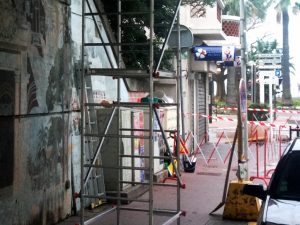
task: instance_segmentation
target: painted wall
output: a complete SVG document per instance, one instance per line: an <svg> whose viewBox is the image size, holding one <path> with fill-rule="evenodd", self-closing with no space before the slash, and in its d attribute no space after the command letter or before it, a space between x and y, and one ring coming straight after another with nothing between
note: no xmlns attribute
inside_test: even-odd
<svg viewBox="0 0 300 225"><path fill-rule="evenodd" d="M1 1L0 6L1 13L0 36L0 76L6 85L0 87L0 103L2 110L8 102L6 95L10 97L9 102L13 109L7 113L1 110L1 116L8 115L4 120L11 121L6 134L11 141L0 147L0 158L1 164L9 156L12 163L12 173L1 169L1 176L5 176L12 182L6 182L0 189L0 224L50 224L65 217L70 213L71 197L71 192L68 186L70 177L69 156L71 150L68 146L71 133L69 122L70 114L61 112L69 109L72 82L70 25L68 21L69 7L56 1L29 0L31 1ZM8 86L11 79L12 83Z"/></svg>
<svg viewBox="0 0 300 225"><path fill-rule="evenodd" d="M77 70L81 52L81 31L80 0L74 0L70 6L67 1L25 0L9 1L0 1L0 136L0 224L15 225L51 224L66 217L72 213L72 185L74 182L74 190L79 192L80 174L80 113L71 111L79 109L79 100L80 74ZM94 96L98 98L116 99L116 81L109 78L103 78L94 82ZM87 60L92 62L94 66L101 67L107 66L107 57L102 50L88 49L89 56ZM87 38L96 39L97 37L92 24L87 24ZM127 98L127 90L122 82L121 95L125 102Z"/></svg>
<svg viewBox="0 0 300 225"><path fill-rule="evenodd" d="M220 21L217 18L217 4L216 4L212 7L206 7L206 12L205 16L196 18L193 18L189 15L191 15L191 10L192 6L187 5L183 7L181 7L180 12L180 18L181 24L185 24L191 29L222 29L222 25Z"/></svg>

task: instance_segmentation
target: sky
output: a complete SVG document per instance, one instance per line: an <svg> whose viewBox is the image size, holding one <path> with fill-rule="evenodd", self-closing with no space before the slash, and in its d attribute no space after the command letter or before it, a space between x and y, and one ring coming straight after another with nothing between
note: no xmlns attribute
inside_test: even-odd
<svg viewBox="0 0 300 225"><path fill-rule="evenodd" d="M300 49L300 31L299 27L300 19L300 12L298 15L294 15L291 11L290 13L289 32L289 40L290 52L291 62L294 64L295 68L294 74L291 73L291 91L292 97L300 97L300 92L298 89L298 83L300 86L300 53L299 55ZM248 45L264 35L267 35L266 39L271 41L275 39L278 41L280 47L282 47L282 25L277 23L276 18L276 13L273 6L271 6L268 11L267 16L264 23L256 29L252 30L247 33L247 43Z"/></svg>

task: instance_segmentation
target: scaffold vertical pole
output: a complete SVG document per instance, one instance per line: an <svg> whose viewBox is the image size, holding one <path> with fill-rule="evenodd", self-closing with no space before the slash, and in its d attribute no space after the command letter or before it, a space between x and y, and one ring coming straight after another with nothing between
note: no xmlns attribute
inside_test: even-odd
<svg viewBox="0 0 300 225"><path fill-rule="evenodd" d="M85 103L85 74L84 69L85 52L84 48L85 38L85 0L82 0L82 30L81 39L82 37L81 54L81 103L80 107L81 111L81 159L80 161L81 165L81 169L80 174L81 172L80 187L81 191L80 192L80 212L81 216L80 223L82 225L84 225L84 200L83 196L84 190L84 161L85 153L84 155L85 149L85 139L84 135L85 113L84 107Z"/></svg>
<svg viewBox="0 0 300 225"><path fill-rule="evenodd" d="M153 141L154 143L153 134L153 125L154 121L153 116L153 69L154 64L153 61L154 54L153 49L154 27L154 0L150 0L150 45L149 54L150 52L149 65L149 94L150 98L149 105L149 225L153 225L153 205L154 207L153 198L153 180L154 168L154 164L153 153L154 155L153 146Z"/></svg>
<svg viewBox="0 0 300 225"><path fill-rule="evenodd" d="M238 139L243 143L240 143L241 149L239 146L239 159L238 176L239 180L244 180L249 178L248 171L248 161L247 163L248 157L248 134L247 113L247 109L245 112L244 119L240 118L241 124L241 139ZM246 42L246 34L245 7L244 0L240 0L240 32L241 54L241 77L247 84L246 71L246 64L247 60L246 47L247 49ZM247 101L247 88L244 89L245 93L246 99Z"/></svg>
<svg viewBox="0 0 300 225"><path fill-rule="evenodd" d="M182 94L183 90L181 66L181 38L180 17L180 6L179 6L177 14L177 83L177 94L176 98L177 102L177 130L179 131L181 127L182 129L182 138L185 139L185 131L184 127L185 125L184 121L183 96ZM176 155L178 160L182 160L180 158L180 132L178 132L176 137ZM180 182L177 182L177 212L180 212L180 207L181 203L180 198L180 188L181 190ZM180 174L180 164L179 162L177 163L178 167L177 170L178 170ZM180 225L180 217L178 217L177 221L177 225ZM180 117L181 119L181 124L180 121ZM180 176L179 174L176 176ZM183 158L184 160L184 155Z"/></svg>
<svg viewBox="0 0 300 225"><path fill-rule="evenodd" d="M121 205L121 192L122 188L121 177L122 169L117 169L118 182L117 185L117 225L120 225L121 221L121 217L120 213L121 213L120 209ZM117 20L118 20L117 25L117 32L118 30L117 36L117 40L118 44L122 42L122 32L121 23L122 17L121 13L122 9L122 1L118 0L118 10L117 8L118 13ZM121 119L120 118L121 116L120 105L119 105L121 100L120 93L120 79L118 76L117 81L117 89L118 119L118 128L120 128ZM119 138L118 145L118 155L117 160L118 158L118 162L117 164L119 168L121 168L122 164L122 158L120 157L121 153L121 143L122 139L120 138ZM122 49L121 45L118 45L117 56L118 69L122 67L121 63L121 57L120 53ZM120 137L121 133L120 129L117 130L119 137Z"/></svg>

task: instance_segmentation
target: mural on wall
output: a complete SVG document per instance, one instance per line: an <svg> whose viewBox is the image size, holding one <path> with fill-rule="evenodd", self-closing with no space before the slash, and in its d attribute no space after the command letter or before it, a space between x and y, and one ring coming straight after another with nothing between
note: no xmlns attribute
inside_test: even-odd
<svg viewBox="0 0 300 225"><path fill-rule="evenodd" d="M75 86L74 88L72 88L71 108L72 112L71 133L71 135L74 136L79 136L80 134L81 119L80 121L81 114L79 112L75 112L80 110L80 105L79 100Z"/></svg>
<svg viewBox="0 0 300 225"><path fill-rule="evenodd" d="M30 59L31 58L27 57L27 73L30 74L29 81L27 85L27 113L30 113L33 108L39 106L37 99L36 93L37 89L35 82L31 65Z"/></svg>
<svg viewBox="0 0 300 225"><path fill-rule="evenodd" d="M74 63L74 85L76 89L77 92L80 93L81 81L81 63L82 62L78 61Z"/></svg>
<svg viewBox="0 0 300 225"><path fill-rule="evenodd" d="M55 105L61 105L63 100L64 88L64 65L63 48L58 50L55 56L54 64L51 69L49 74L48 81L49 85L46 94L46 103L48 108L48 112L54 110Z"/></svg>
<svg viewBox="0 0 300 225"><path fill-rule="evenodd" d="M5 1L0 1L0 6L1 10L0 17L0 39L7 40L12 40L14 37L17 31L17 17L18 19L17 15L16 4L14 0L7 0Z"/></svg>
<svg viewBox="0 0 300 225"><path fill-rule="evenodd" d="M43 190L53 186L61 184L62 180L63 163L65 155L63 150L64 124L63 118L59 117L52 117L49 122L49 126L44 127L39 130L38 134L39 142L36 149L35 154L29 153L27 160L27 167L32 183L32 190Z"/></svg>
<svg viewBox="0 0 300 225"><path fill-rule="evenodd" d="M30 220L25 224L30 225L42 224L44 220L48 224L52 224L66 217L66 212L64 208L64 204L67 204L66 197L68 187L66 178L68 173L67 167L68 163L68 153L65 149L64 141L65 127L64 118L60 116L56 117L51 117L46 125L42 126L38 131L37 142L32 143L32 150L28 153L26 165L28 175L31 185L29 185L31 191L35 196L35 200L30 205Z"/></svg>
<svg viewBox="0 0 300 225"><path fill-rule="evenodd" d="M13 114L14 116L15 93L15 75L13 72L9 71L0 70L0 114L1 116L5 115L9 117L0 117L0 189L13 184L13 179L14 157L14 121Z"/></svg>
<svg viewBox="0 0 300 225"><path fill-rule="evenodd" d="M44 55L42 47L42 43L46 43L46 26L45 11L42 0L25 0L24 5L26 16L27 21L31 24L31 44L35 46L38 50L40 57Z"/></svg>
<svg viewBox="0 0 300 225"><path fill-rule="evenodd" d="M31 217L30 221L25 225L38 225L45 224L49 225L56 224L56 221L60 221L64 219L66 217L63 213L63 211L62 206L58 206L55 210L51 209L48 208L48 206L52 205L57 205L57 202L61 202L62 205L63 203L64 195L64 191L62 190L56 190L56 204L51 199L47 198L45 199L45 203L41 203L35 206L39 209L40 209L39 213ZM24 224L20 222L16 224ZM44 224L43 221L47 221Z"/></svg>
<svg viewBox="0 0 300 225"><path fill-rule="evenodd" d="M20 224L24 225L53 224L67 216L71 210L71 188L67 187L70 182L70 163L71 151L79 145L73 147L72 142L80 138L71 139L70 135L72 123L71 119L72 113L68 113L71 102L71 92L73 83L72 64L72 49L70 35L70 7L58 1L36 0L0 0L0 37L1 45L8 53L0 51L1 62L2 68L9 68L18 72L0 71L0 220L0 224ZM31 114L17 119L2 115L15 114ZM34 117L32 113L37 113ZM74 123L78 123L75 118Z"/></svg>

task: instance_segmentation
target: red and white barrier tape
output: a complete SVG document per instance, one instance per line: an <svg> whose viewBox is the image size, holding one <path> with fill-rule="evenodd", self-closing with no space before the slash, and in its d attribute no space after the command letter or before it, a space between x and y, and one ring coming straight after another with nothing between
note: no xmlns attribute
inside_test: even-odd
<svg viewBox="0 0 300 225"><path fill-rule="evenodd" d="M283 125L271 123L263 121L248 121L248 124L252 125L265 126L270 127L285 128L289 128L290 125L289 124L285 124ZM237 120L235 119L224 117L219 116L215 116L203 115L198 113L198 114L187 113L186 115L190 116L194 116L194 115L210 119L210 118L213 119L220 121L237 122Z"/></svg>
<svg viewBox="0 0 300 225"><path fill-rule="evenodd" d="M274 127L285 128L289 128L289 125L282 125L270 123L262 121L248 121L248 124L253 125L265 126L270 127Z"/></svg>
<svg viewBox="0 0 300 225"><path fill-rule="evenodd" d="M300 114L300 111L298 110L292 110L276 109L271 110L274 112L281 113L296 114ZM219 108L217 107L213 107L214 109L232 111L236 111L239 109L236 107L223 107ZM254 108L248 108L249 111L260 112L270 112L270 109Z"/></svg>

